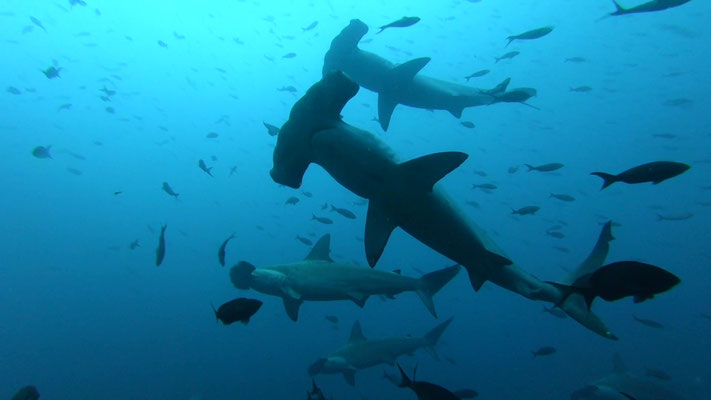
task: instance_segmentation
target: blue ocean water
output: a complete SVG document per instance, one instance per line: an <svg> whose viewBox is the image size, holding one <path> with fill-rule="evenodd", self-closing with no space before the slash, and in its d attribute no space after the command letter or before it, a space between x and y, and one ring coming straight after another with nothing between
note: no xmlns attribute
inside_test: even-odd
<svg viewBox="0 0 711 400"><path fill-rule="evenodd" d="M335 1L87 2L5 0L0 6L2 178L0 184L0 398L10 398L22 385L36 385L44 399L300 399L311 386L307 366L347 342L352 323L359 320L367 337L421 335L451 315L454 319L438 346L439 362L422 350L398 360L409 372L417 365L417 378L455 389L473 387L484 398L559 399L611 372L613 353L620 353L633 374L643 375L646 368L666 370L673 379L660 383L692 399L707 398L711 388L709 322L711 167L709 49L709 3L699 0L661 12L599 19L615 9L611 1L523 0L359 2ZM297 323L288 320L280 299L232 287L228 267L243 259L259 267L299 261L311 250L296 235L315 240L330 232L333 259L367 265L362 243L367 206L317 166L310 166L299 191L275 184L269 175L276 138L268 136L263 121L279 126L288 119L291 106L320 78L324 55L332 39L355 17L371 27L360 47L397 63L424 56L433 58L421 73L451 82L489 89L511 76L511 87L534 87L539 94L527 102L540 110L514 103L468 108L459 121L447 112L397 106L387 133L377 124L377 95L363 88L342 112L345 122L373 132L405 160L440 151L466 151L470 159L439 183L519 266L544 280L560 280L577 267L591 250L605 221L617 221L608 262L633 259L665 267L682 278L682 285L645 303L596 301L594 310L621 340L606 340L576 323L541 312L544 306L489 283L474 293L463 271L434 298L440 318L435 320L412 292L391 300L371 298L362 310L350 302L304 303ZM416 395L381 378L388 365L358 372L355 389L338 374L314 377L329 399L413 399ZM397 228L376 267L415 276L453 263ZM659 185L618 183L603 191L592 171L616 172L658 159L688 163L692 169ZM260 299L265 303L247 326L216 324L211 307L241 296ZM556 26L551 35L506 46L506 37L545 25ZM419 24L378 33L376 28L406 15L420 16ZM167 225L165 261L156 268L155 253L161 225ZM552 173L527 172L522 164L564 163L565 167ZM218 246L234 231L224 268L217 261ZM353 221L320 207L326 203L349 209L358 215ZM511 216L511 209L531 205L542 207L535 216ZM531 351L545 345L558 348L553 356L532 358ZM656 330L634 321L633 316L660 321L665 328ZM33 148L50 145L51 160L32 157ZM572 194L577 201L565 203L549 197L551 192ZM312 213L335 220L331 226L312 221ZM545 234L552 225L561 225L562 239ZM483 182L497 185L490 193L470 187ZM61 75L51 80L41 72L54 65ZM160 189L165 181L180 195L177 200ZM483 68L492 72L466 82L464 77ZM495 63L495 58L515 49L521 55ZM213 178L198 168L200 158L212 169ZM284 205L291 195L301 199L296 205ZM680 220L659 220L658 216L687 217ZM590 92L569 91L587 85ZM277 90L292 85L296 93ZM324 319L337 315L337 325Z"/></svg>

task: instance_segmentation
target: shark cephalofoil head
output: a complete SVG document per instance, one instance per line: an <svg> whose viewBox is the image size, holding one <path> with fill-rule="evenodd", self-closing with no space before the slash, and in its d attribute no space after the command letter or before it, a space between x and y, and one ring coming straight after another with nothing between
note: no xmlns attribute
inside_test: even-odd
<svg viewBox="0 0 711 400"><path fill-rule="evenodd" d="M273 155L273 167L269 174L275 182L289 187L296 188L300 187L304 173L312 161L311 141L313 136L319 132L334 127L341 122L340 113L345 105L359 90L359 86L339 71L328 73L321 81L314 84L306 93L292 108L289 119L280 129Z"/></svg>
<svg viewBox="0 0 711 400"><path fill-rule="evenodd" d="M353 19L332 41L329 50L326 54L324 60L324 64L322 72L323 76L327 75L328 73L342 68L343 59L349 55L352 51L356 49L361 39L368 31L368 26L358 19Z"/></svg>

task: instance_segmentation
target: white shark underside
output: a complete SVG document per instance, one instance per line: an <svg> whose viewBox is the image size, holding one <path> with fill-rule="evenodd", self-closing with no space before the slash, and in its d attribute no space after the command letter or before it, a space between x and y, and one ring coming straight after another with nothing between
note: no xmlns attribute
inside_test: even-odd
<svg viewBox="0 0 711 400"><path fill-rule="evenodd" d="M392 113L398 103L412 107L433 110L446 110L459 119L464 108L487 105L503 101L523 102L536 93L532 88L522 88L507 92L508 79L492 90L485 90L457 84L421 75L419 71L429 62L430 58L419 58L397 65L382 57L358 48L359 41L368 32L368 27L362 21L355 19L333 39L330 48L325 57L323 71L324 75L330 72L338 70L342 71L361 86L378 93L378 109L379 121L384 131L388 128Z"/></svg>
<svg viewBox="0 0 711 400"><path fill-rule="evenodd" d="M280 130L274 153L274 166L269 173L275 182L294 188L299 188L304 174L310 163L319 164L337 181L352 192L369 200L365 237L366 256L371 267L376 264L386 245L392 231L398 226L429 247L465 267L473 287L478 290L486 280L531 299L559 303L563 295L557 288L520 269L503 256L499 248L435 183L467 159L464 153L437 153L399 164L390 149L374 135L344 123L340 118L342 107L358 92L358 86L339 71L328 75L311 87L308 91L293 107L289 119ZM593 331L607 338L616 338L584 304L572 297L560 305L569 315ZM593 257L597 261L605 258L607 249L603 247L604 253Z"/></svg>

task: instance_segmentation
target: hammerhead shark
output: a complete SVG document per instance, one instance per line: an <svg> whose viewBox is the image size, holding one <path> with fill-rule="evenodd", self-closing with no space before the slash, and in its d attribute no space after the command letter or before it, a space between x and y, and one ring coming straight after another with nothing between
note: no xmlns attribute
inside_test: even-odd
<svg viewBox="0 0 711 400"><path fill-rule="evenodd" d="M437 317L432 297L458 273L460 267L456 265L426 274L419 279L404 276L398 273L373 269L363 266L334 262L330 257L330 235L326 234L319 239L305 259L299 262L272 266L258 269L251 264L243 261L234 266L229 273L234 286L240 289L252 288L264 294L281 297L287 314L293 321L297 321L300 305L305 301L322 301L351 300L360 307L364 306L367 299L373 295L381 295L391 298L400 293L407 291L412 291L418 294L422 301L433 316Z"/></svg>
<svg viewBox="0 0 711 400"><path fill-rule="evenodd" d="M368 31L367 25L358 19L354 19L333 40L324 60L323 75L339 69L361 86L378 93L378 118L383 130L387 131L393 111L398 104L432 110L446 110L459 119L464 108L491 104L501 102L524 102L536 94L536 90L531 88L520 88L507 91L510 79L505 80L490 91L444 81L419 74L420 70L424 68L431 59L427 57L417 58L398 65L376 54L359 49L357 44Z"/></svg>
<svg viewBox="0 0 711 400"><path fill-rule="evenodd" d="M612 0L616 8L616 11L607 15L611 16L615 16L639 13L653 12L675 7L680 6L690 1L691 0L652 0L642 4L633 7L627 8L622 7L617 0Z"/></svg>
<svg viewBox="0 0 711 400"><path fill-rule="evenodd" d="M311 376L319 374L342 374L350 385L355 385L355 373L359 370L382 364L394 365L398 357L407 354L411 354L422 347L438 358L437 354L434 348L441 336L452 321L453 317L446 321L438 325L421 337L396 337L376 339L366 339L362 332L360 324L357 320L353 325L348 343L327 356L319 359L310 366L308 371Z"/></svg>
<svg viewBox="0 0 711 400"><path fill-rule="evenodd" d="M437 183L442 178L465 161L468 155L458 152L447 152L431 154L402 163L398 162L392 150L373 134L347 124L340 117L341 109L359 91L359 86L344 74L338 71L327 74L321 81L314 84L292 108L289 119L280 129L273 155L273 167L269 174L275 182L293 188L300 188L305 171L312 162L320 165L339 183L357 195L369 200L364 239L366 257L370 266L375 266L383 251L393 230L399 227L429 247L463 266L467 271L472 286L476 291L488 280L502 287L533 300L547 301L558 305L573 318L598 334L611 339L616 338L595 315L575 296L563 301L563 293L553 285L545 282L519 268L508 259L482 229L469 219ZM595 260L604 259L606 252L595 255Z"/></svg>

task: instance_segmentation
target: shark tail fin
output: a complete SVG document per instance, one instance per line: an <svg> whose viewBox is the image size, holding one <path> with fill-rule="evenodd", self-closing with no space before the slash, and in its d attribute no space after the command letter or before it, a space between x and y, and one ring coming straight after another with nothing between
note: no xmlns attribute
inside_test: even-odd
<svg viewBox="0 0 711 400"><path fill-rule="evenodd" d="M434 347L437 343L444 332L451 323L453 319L453 316L444 322L436 326L431 330L424 335L424 337L426 344L426 349L431 350L436 359L436 353L434 353Z"/></svg>
<svg viewBox="0 0 711 400"><path fill-rule="evenodd" d="M393 68L388 72L386 77L387 87L390 90L381 91L378 97L378 119L383 130L387 131L394 110L398 103L394 95L396 91L406 87L426 64L430 61L430 57L423 57L408 61Z"/></svg>
<svg viewBox="0 0 711 400"><path fill-rule="evenodd" d="M612 0L612 1L616 8L615 12L610 14L611 15L620 15L625 13L626 9L619 4L617 0Z"/></svg>
<svg viewBox="0 0 711 400"><path fill-rule="evenodd" d="M591 175L594 175L599 177L603 179L603 184L601 188L601 190L602 190L614 183L618 181L618 179L616 175L600 172L592 172Z"/></svg>
<svg viewBox="0 0 711 400"><path fill-rule="evenodd" d="M419 296L424 304L432 315L437 319L437 315L432 297L459 273L460 265L454 265L424 275L419 279L418 284L419 287L416 292Z"/></svg>
<svg viewBox="0 0 711 400"><path fill-rule="evenodd" d="M401 381L398 385L398 387L404 388L405 387L410 387L412 386L412 382L402 368L398 362L397 366L401 375Z"/></svg>

